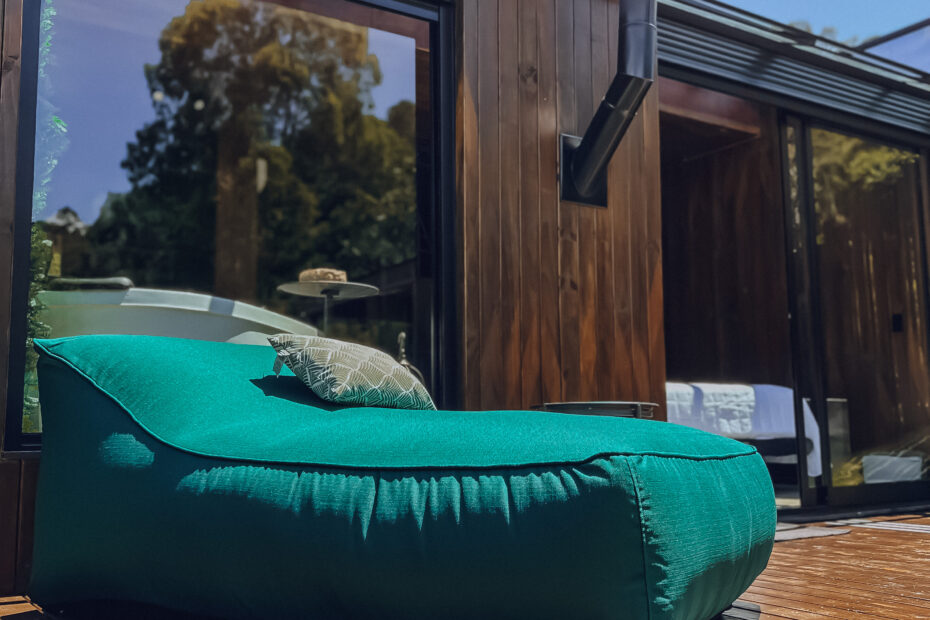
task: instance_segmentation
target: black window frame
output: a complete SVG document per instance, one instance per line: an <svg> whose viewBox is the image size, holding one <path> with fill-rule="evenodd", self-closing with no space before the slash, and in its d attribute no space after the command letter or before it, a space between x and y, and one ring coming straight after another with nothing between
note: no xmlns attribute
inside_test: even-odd
<svg viewBox="0 0 930 620"><path fill-rule="evenodd" d="M430 29L430 89L432 121L432 149L428 207L418 209L418 275L430 279L429 342L424 345L424 358L429 360L428 376L437 405L443 408L457 408L461 402L458 367L458 349L455 241L454 117L455 113L455 7L452 0L347 0L354 3L392 12L427 22ZM32 215L41 6L41 0L0 0L3 28L8 34L16 25L5 24L9 3L22 3L21 35L15 156L15 197L11 205L0 199L0 208L13 211L12 271L10 275L8 367L5 378L6 398L0 400L0 456L41 450L41 433L22 433L22 414L24 395L25 345L27 328L26 311L30 281L30 246ZM4 88L17 87L16 79L4 79ZM0 138L10 141L10 136L0 133ZM5 32L0 32L0 39L7 39ZM0 144L0 148L9 150L8 144Z"/></svg>

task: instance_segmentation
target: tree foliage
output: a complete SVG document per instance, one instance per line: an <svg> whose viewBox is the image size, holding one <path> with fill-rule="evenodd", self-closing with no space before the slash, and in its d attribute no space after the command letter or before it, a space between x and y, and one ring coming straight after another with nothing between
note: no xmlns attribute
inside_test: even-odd
<svg viewBox="0 0 930 620"><path fill-rule="evenodd" d="M869 141L853 136L821 129L811 129L811 140L813 155L813 171L816 207L822 224L826 221L842 224L846 221L843 211L843 203L858 196L895 184L902 178L907 168L914 165L918 157L916 153Z"/></svg>
<svg viewBox="0 0 930 620"><path fill-rule="evenodd" d="M374 117L371 89L382 81L377 59L368 53L366 29L305 12L247 0L205 0L192 3L160 33L160 62L144 67L156 117L137 132L123 163L133 188L125 195L111 195L88 234L93 275L128 275L139 285L211 290L214 266L218 168L221 156L238 161L236 192L257 202L259 300L270 299L278 283L294 279L305 266L335 266L358 278L414 257L415 209L414 105L404 101L390 110L387 121Z"/></svg>

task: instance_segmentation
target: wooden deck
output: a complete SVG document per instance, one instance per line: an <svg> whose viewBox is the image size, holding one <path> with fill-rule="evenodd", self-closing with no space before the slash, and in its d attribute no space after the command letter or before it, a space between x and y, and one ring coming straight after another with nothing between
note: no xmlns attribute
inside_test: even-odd
<svg viewBox="0 0 930 620"><path fill-rule="evenodd" d="M870 527L842 525L851 533L837 536L778 542L766 570L740 599L760 605L763 618L817 619L830 618L852 619L867 618L918 619L930 617L930 519L926 516L906 515L897 517L883 517L869 520Z"/></svg>
<svg viewBox="0 0 930 620"><path fill-rule="evenodd" d="M930 515L905 515L866 520L862 525L832 526L851 530L848 534L827 537L778 542L767 568L740 600L760 605L762 619L822 620L828 618L851 620L866 618L907 619L930 619ZM7 620L41 620L46 618L21 597L0 598L0 618Z"/></svg>

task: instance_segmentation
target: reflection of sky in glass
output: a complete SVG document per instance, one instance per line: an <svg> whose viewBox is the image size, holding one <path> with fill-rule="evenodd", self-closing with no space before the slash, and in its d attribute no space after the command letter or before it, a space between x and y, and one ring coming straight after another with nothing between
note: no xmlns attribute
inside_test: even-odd
<svg viewBox="0 0 930 620"><path fill-rule="evenodd" d="M142 125L155 117L142 67L159 61L158 39L161 30L173 17L183 14L188 0L133 1L128 8L126 0L65 0L56 2L51 57L39 95L55 108L68 127L68 147L61 155L52 175L46 210L37 217L44 220L63 206L71 206L86 223L94 222L108 192L124 192L130 189L126 173L119 165L126 155L126 148ZM413 39L377 30L369 29L369 51L378 57L383 82L372 90L375 115L384 118L389 108L400 100L415 100L415 43Z"/></svg>
<svg viewBox="0 0 930 620"><path fill-rule="evenodd" d="M923 71L930 72L930 25L915 31L870 48L869 51L877 55L914 67Z"/></svg>
<svg viewBox="0 0 930 620"><path fill-rule="evenodd" d="M893 0L882 2L871 0L724 0L727 4L786 24L800 21L809 22L814 33L820 34L826 29L836 29L836 40L843 42L853 40L862 44L866 39L883 35L930 17L930 2L926 0Z"/></svg>
<svg viewBox="0 0 930 620"><path fill-rule="evenodd" d="M724 0L730 5L768 18L783 23L807 22L814 33L828 35L838 41L858 46L873 37L879 37L924 20L930 17L930 0L894 0L878 3L873 0ZM930 71L930 28L926 28L867 50L874 54L925 71Z"/></svg>

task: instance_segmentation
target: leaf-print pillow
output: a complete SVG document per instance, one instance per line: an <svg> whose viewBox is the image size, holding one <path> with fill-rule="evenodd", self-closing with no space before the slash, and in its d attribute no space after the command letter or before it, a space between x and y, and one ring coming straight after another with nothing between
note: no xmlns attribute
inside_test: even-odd
<svg viewBox="0 0 930 620"><path fill-rule="evenodd" d="M436 409L427 389L406 369L387 354L366 346L322 337L287 334L278 334L267 338L278 354L274 367L275 375L279 374L283 363L322 400L338 403L405 409Z"/></svg>

